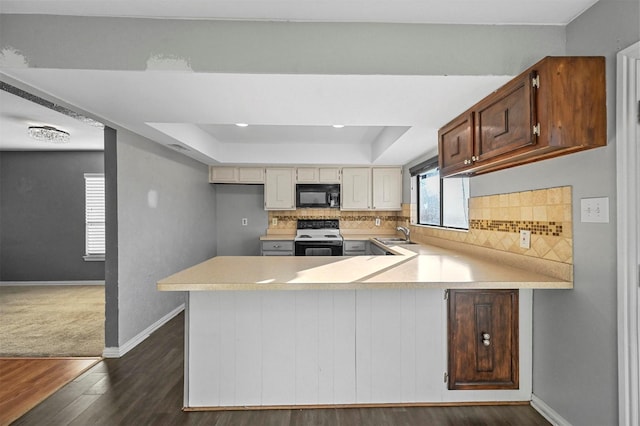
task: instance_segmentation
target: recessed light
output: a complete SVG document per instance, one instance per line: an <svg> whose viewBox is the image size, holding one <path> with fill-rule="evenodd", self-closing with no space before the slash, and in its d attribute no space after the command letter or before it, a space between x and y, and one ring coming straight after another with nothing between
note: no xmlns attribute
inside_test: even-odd
<svg viewBox="0 0 640 426"><path fill-rule="evenodd" d="M246 123L235 123L236 126L241 127L248 127L248 124Z"/></svg>
<svg viewBox="0 0 640 426"><path fill-rule="evenodd" d="M332 127L335 128L343 128L346 126L343 124L333 124Z"/></svg>

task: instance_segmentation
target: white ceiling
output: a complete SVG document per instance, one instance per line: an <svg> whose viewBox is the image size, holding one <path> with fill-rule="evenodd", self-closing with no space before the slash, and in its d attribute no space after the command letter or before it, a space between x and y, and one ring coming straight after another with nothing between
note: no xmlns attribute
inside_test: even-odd
<svg viewBox="0 0 640 426"><path fill-rule="evenodd" d="M67 15L146 17L250 20L291 21L428 23L489 24L533 24L566 25L598 0L378 0L0 0L0 6L3 13L29 13Z"/></svg>
<svg viewBox="0 0 640 426"><path fill-rule="evenodd" d="M77 119L40 105L16 95L0 90L0 150L103 150L103 129L85 123ZM27 134L28 126L50 126L71 134L71 142L66 144L53 144L32 139Z"/></svg>
<svg viewBox="0 0 640 426"><path fill-rule="evenodd" d="M207 164L404 164L436 147L437 129L466 108L508 80L512 76L388 76L217 74L157 70L145 72L12 68L2 70L6 75L109 122L171 147ZM566 25L596 0L557 0L533 2L529 0L444 1L424 0L252 0L179 0L57 1L49 0L15 1L0 0L2 13L35 13L71 15L219 19L287 20L312 21L468 23ZM29 123L38 120L71 132L73 141L84 147L102 146L102 136L94 142L87 142L82 127L74 128L69 120L46 118L39 105L31 114L21 102L7 101L2 93L0 149L16 149L18 135L25 135ZM250 127L240 128L232 125L238 122L250 123ZM334 129L331 124L344 124L346 128Z"/></svg>

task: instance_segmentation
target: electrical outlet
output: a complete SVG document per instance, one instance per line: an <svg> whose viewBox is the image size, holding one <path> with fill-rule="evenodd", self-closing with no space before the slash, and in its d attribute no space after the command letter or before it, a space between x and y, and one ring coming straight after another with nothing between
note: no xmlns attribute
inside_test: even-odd
<svg viewBox="0 0 640 426"><path fill-rule="evenodd" d="M242 218L242 226L247 226L248 224L248 218Z"/></svg>
<svg viewBox="0 0 640 426"><path fill-rule="evenodd" d="M585 198L581 199L581 222L602 223L609 223L609 197L602 197L600 198Z"/></svg>
<svg viewBox="0 0 640 426"><path fill-rule="evenodd" d="M520 230L520 247L524 249L529 249L531 245L531 231L529 230Z"/></svg>
<svg viewBox="0 0 640 426"><path fill-rule="evenodd" d="M271 222L272 226L277 226L278 222L278 219L275 217L273 217Z"/></svg>
<svg viewBox="0 0 640 426"><path fill-rule="evenodd" d="M380 223L380 219L381 218L377 217L375 219L375 226L380 226L381 222Z"/></svg>

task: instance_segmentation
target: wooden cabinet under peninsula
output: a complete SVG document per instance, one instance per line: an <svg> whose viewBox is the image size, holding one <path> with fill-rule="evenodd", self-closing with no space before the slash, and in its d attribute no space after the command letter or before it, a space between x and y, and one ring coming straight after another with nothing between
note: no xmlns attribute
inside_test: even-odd
<svg viewBox="0 0 640 426"><path fill-rule="evenodd" d="M492 389L519 389L519 313L518 304L519 294L518 290L450 290L448 297L448 389L453 390Z"/></svg>
<svg viewBox="0 0 640 426"><path fill-rule="evenodd" d="M605 62L603 57L546 57L448 123L439 130L439 166L443 177L462 174L476 175L605 145L607 136Z"/></svg>

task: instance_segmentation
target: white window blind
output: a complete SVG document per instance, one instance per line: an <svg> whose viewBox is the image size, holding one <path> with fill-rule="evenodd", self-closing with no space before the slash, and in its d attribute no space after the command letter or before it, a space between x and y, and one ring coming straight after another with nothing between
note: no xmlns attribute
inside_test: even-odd
<svg viewBox="0 0 640 426"><path fill-rule="evenodd" d="M99 258L104 259L105 251L105 195L104 174L96 174L88 173L84 175L85 181L85 197L86 201L85 214L86 236L86 254L85 259L90 258Z"/></svg>

